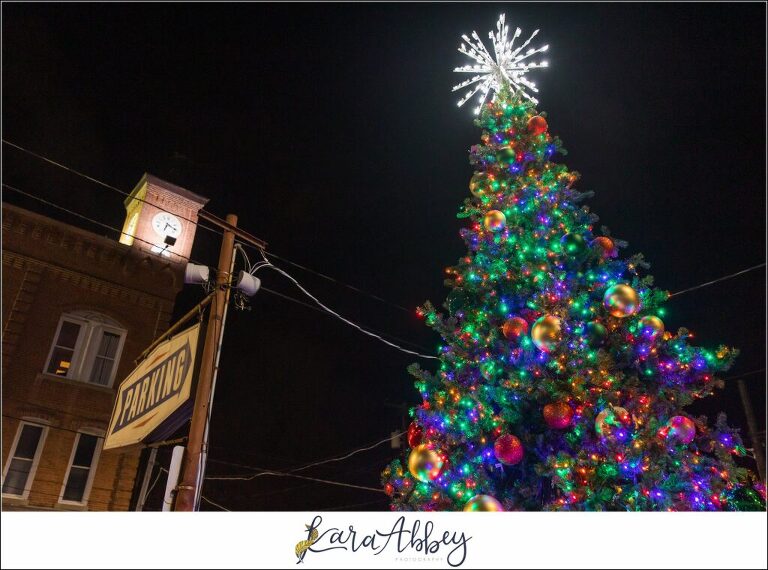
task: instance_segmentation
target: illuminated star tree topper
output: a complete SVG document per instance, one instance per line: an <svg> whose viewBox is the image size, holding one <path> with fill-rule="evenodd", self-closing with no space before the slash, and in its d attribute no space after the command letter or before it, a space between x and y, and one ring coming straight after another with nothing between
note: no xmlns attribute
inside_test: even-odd
<svg viewBox="0 0 768 570"><path fill-rule="evenodd" d="M530 56L547 51L549 45L525 50L540 30L536 29L525 42L515 48L515 40L522 34L521 29L517 27L511 40L507 40L509 29L505 22L505 15L501 14L496 25L496 32L489 32L488 36L492 43L494 55L491 55L476 32L472 32L471 39L466 35L462 35L463 42L458 50L477 63L454 68L454 72L475 74L470 78L452 87L454 92L469 87L468 91L458 102L459 107L468 101L477 93L479 102L473 113L478 114L489 93L493 91L492 101L496 94L505 84L514 87L524 96L535 104L539 101L529 94L526 89L538 94L535 84L524 76L529 70L548 66L547 61L535 62L524 61Z"/></svg>

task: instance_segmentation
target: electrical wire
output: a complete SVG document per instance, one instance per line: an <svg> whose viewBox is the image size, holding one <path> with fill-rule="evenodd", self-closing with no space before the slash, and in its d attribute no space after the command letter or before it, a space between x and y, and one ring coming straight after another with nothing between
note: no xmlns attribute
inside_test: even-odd
<svg viewBox="0 0 768 570"><path fill-rule="evenodd" d="M288 470L287 473L294 473L308 469L317 466L340 461L347 459L359 453L371 450L383 444L391 441L395 437L399 437L407 433L407 430L390 436L366 446L354 450L344 455L310 463L306 465ZM262 468L246 467L252 469L257 469L262 470Z"/></svg>
<svg viewBox="0 0 768 570"><path fill-rule="evenodd" d="M383 489L369 487L331 480L312 477L286 472L276 471L219 460L209 459L209 462L260 471L250 476L207 476L206 480L234 481L236 480L249 481L262 476L268 476L289 477L318 482L332 485L383 493Z"/></svg>
<svg viewBox="0 0 768 570"><path fill-rule="evenodd" d="M759 264L726 276L707 282L682 290L669 295L669 298L680 295L685 293L712 285L735 277L743 274L766 266L766 262Z"/></svg>
<svg viewBox="0 0 768 570"><path fill-rule="evenodd" d="M370 501L368 501L359 503L342 505L333 507L329 507L317 509L316 510L320 512L327 511L336 511L344 509L350 509L354 507L359 507L364 506L381 503L381 502L389 500L385 497Z"/></svg>
<svg viewBox="0 0 768 570"><path fill-rule="evenodd" d="M736 376L728 377L723 378L724 381L729 381L741 379L746 377L766 371L766 368L762 368L756 370L750 371Z"/></svg>
<svg viewBox="0 0 768 570"><path fill-rule="evenodd" d="M408 313L412 312L402 306L349 284L278 255L268 251L268 255L332 282ZM23 147L3 138L2 142L14 148L90 181L126 196L131 194L93 177ZM724 281L758 268L765 267L767 263L763 263L727 276L670 294L669 298ZM182 219L218 235L224 235L221 231L185 217L175 214ZM152 205L163 211L167 211L154 204ZM245 244L249 247L257 248L250 244ZM141 198L133 197L138 200L144 202Z"/></svg>
<svg viewBox="0 0 768 570"><path fill-rule="evenodd" d="M399 437L407 433L407 430L406 430L379 441L369 446L357 449L345 455L338 457L320 461L303 466L289 471L291 473L302 471L309 468L329 463L341 461L353 456L361 452L373 449L385 443L390 442L395 437Z"/></svg>
<svg viewBox="0 0 768 570"><path fill-rule="evenodd" d="M262 285L260 289L268 293L298 304L328 316L327 312L320 308L295 298L266 287ZM401 338L379 331L370 327L366 326L366 329L373 332L378 332L381 336L395 340L403 344L406 344L425 351L426 349L416 344Z"/></svg>
<svg viewBox="0 0 768 570"><path fill-rule="evenodd" d="M60 495L31 489L29 494L33 499L38 496L54 498L58 501L60 499ZM100 505L107 508L107 509L114 504L112 502L96 501L89 498L86 502L77 506L84 507L88 507L92 505ZM22 495L15 496L10 494L8 497L4 496L3 499L9 499L10 501L22 499ZM5 490L23 491L27 490L12 486L4 486ZM40 505L24 505L34 508L44 509L47 507ZM39 479L35 478L35 481L43 482L58 483L58 482ZM79 509L71 509L75 511Z"/></svg>
<svg viewBox="0 0 768 570"><path fill-rule="evenodd" d="M154 480L146 492L144 496L144 503L141 507L141 510L143 510L147 500L158 481L164 469L161 467L158 471L156 476ZM153 467L154 470L154 464Z"/></svg>
<svg viewBox="0 0 768 570"><path fill-rule="evenodd" d="M55 203L10 185L2 182L2 186L12 191L20 194L62 211L99 226L116 232L121 235L128 235L121 230L109 225L59 205ZM135 240L153 246L157 245L136 236L130 236ZM185 260L203 265L186 256L174 253L178 257Z"/></svg>
<svg viewBox="0 0 768 570"><path fill-rule="evenodd" d="M99 226L116 232L121 235L127 235L119 229L59 205L55 203L5 183L1 184L10 190L77 217ZM398 349L408 353L428 358L437 359L434 357L425 355L400 347L396 344L386 340L383 336L385 335L412 346L418 346L410 342L385 333L375 334L358 325L348 321L315 299L296 282L297 286L312 298L329 313L353 326L362 332ZM261 287L267 292L304 305L311 308L317 308L296 299L265 287ZM273 266L277 271L283 272L274 266L268 261L254 264L253 272L265 266ZM206 265L189 257L174 253L180 258L199 265ZM155 244L133 235L134 240L154 246Z"/></svg>
<svg viewBox="0 0 768 570"><path fill-rule="evenodd" d="M300 264L278 255L270 251L266 251L266 255L282 261L307 272L318 276L333 283L337 284L390 306L396 308L409 314L414 314L412 311L400 305L387 300L377 295L368 292L346 283L335 278ZM251 247L256 247L248 244Z"/></svg>
<svg viewBox="0 0 768 570"><path fill-rule="evenodd" d="M125 196L130 196L131 193L88 175L38 153L34 152L6 139L2 139L3 143L38 159L76 175L96 184ZM270 256L290 264L296 267L361 294L403 311L411 313L408 309L374 294L370 293L359 288L290 260L269 251ZM181 219L217 235L223 235L222 231L199 222L164 209L153 203L152 206L163 212L172 213ZM147 201L134 195L134 199L143 203L147 203ZM256 247L251 244L247 244L248 247Z"/></svg>
<svg viewBox="0 0 768 570"><path fill-rule="evenodd" d="M111 185L51 159L22 147L6 139L2 139L3 143L46 162L83 178L94 183L125 196L130 196L131 193ZM156 204L152 203L152 206L163 212L172 213L177 217L190 223L212 232L221 234L222 232L209 227L199 222L185 217L177 213L165 210ZM138 201L144 203L149 203L144 199L134 196L133 198Z"/></svg>
<svg viewBox="0 0 768 570"><path fill-rule="evenodd" d="M46 428L78 434L83 432L77 430L55 426L20 417L5 414L1 414L3 418L13 419L33 425ZM100 436L92 434L87 434L97 438L98 439L105 439L105 436ZM48 409L55 413L60 411L52 409ZM104 420L92 420L100 423Z"/></svg>
<svg viewBox="0 0 768 570"><path fill-rule="evenodd" d="M231 512L230 510L215 502L203 495L201 495L201 498L210 504L222 510L222 511Z"/></svg>
<svg viewBox="0 0 768 570"><path fill-rule="evenodd" d="M265 258L262 251L262 255L267 263L262 267L273 269L287 278L291 281L307 296L311 299L319 306L332 315L363 333L377 339L390 346L405 353L411 354L422 358L429 359L439 360L437 357L424 354L407 349L389 341L374 333L370 332L353 322L343 317L325 305L315 297L307 290L294 278L282 269L275 266Z"/></svg>

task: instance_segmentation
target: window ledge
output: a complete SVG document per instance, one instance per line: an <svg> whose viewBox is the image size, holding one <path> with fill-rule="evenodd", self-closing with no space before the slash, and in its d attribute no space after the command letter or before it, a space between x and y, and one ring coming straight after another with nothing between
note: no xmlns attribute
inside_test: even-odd
<svg viewBox="0 0 768 570"><path fill-rule="evenodd" d="M54 382L59 382L73 386L83 388L90 389L110 394L114 392L114 388L109 386L103 386L87 382L76 380L47 373L38 373L38 379L43 379Z"/></svg>
<svg viewBox="0 0 768 570"><path fill-rule="evenodd" d="M55 505L54 510L75 511L87 511L88 507L87 503L83 504L77 503L59 502Z"/></svg>
<svg viewBox="0 0 768 570"><path fill-rule="evenodd" d="M2 502L7 506L20 507L27 506L29 503L28 498L16 495L2 494Z"/></svg>

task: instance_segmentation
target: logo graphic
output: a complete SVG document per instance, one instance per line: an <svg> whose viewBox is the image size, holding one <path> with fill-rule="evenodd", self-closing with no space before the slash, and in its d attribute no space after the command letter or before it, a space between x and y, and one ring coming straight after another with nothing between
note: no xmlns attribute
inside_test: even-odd
<svg viewBox="0 0 768 570"><path fill-rule="evenodd" d="M471 538L463 532L446 530L441 532L436 529L433 521L429 520L423 523L420 519L412 517L406 522L406 516L399 516L388 530L360 531L351 524L327 527L320 531L323 520L322 516L316 515L310 524L305 524L308 538L297 543L294 550L298 564L304 562L307 552L320 553L332 551L344 551L351 554L363 552L374 555L380 555L388 549L398 557L394 560L405 560L401 555L407 551L410 560L417 559L423 562L445 561L451 567L461 566L467 558L467 544Z"/></svg>
<svg viewBox="0 0 768 570"><path fill-rule="evenodd" d="M317 542L319 534L318 530L315 528L309 526L311 525L305 525L308 533L308 540L303 540L296 544L295 553L298 559L297 564L302 563L306 554L307 550L309 550L310 546L316 542Z"/></svg>

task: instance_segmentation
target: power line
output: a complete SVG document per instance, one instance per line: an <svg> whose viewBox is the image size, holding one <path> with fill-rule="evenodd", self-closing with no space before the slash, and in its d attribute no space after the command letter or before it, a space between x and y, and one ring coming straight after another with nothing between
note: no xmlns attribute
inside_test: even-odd
<svg viewBox="0 0 768 570"><path fill-rule="evenodd" d="M302 301L269 288L263 286L259 289L265 291L270 294L277 296L289 301L296 303L325 315L329 315L326 311L318 307ZM414 347L423 350L428 350L414 343L387 333L382 332L366 325L364 328L369 331L379 333L380 335Z"/></svg>
<svg viewBox="0 0 768 570"><path fill-rule="evenodd" d="M387 340L381 336L372 332L345 318L323 304L286 272L267 261L263 267L269 267L280 273L289 279L303 292L327 312L367 335L378 339L386 344L404 352L428 359L438 360L438 357L423 354L409 350ZM115 231L122 235L127 235L121 230L103 223L59 205L5 183L1 184L8 189L80 218L104 228ZM720 278L671 294L670 298L674 296L705 287L737 276L765 266L766 262ZM311 306L296 299L267 288L263 288L268 292L309 307ZM173 254L185 260L204 265L188 257L178 254ZM134 236L135 240L151 245L155 245L148 241ZM406 340L405 343L416 346ZM390 338L396 338L390 334ZM263 251L259 250L264 255Z"/></svg>
<svg viewBox="0 0 768 570"><path fill-rule="evenodd" d="M669 295L669 298L679 295L711 285L719 282L724 281L743 274L753 270L761 268L766 266L766 262L759 264L726 276L685 289Z"/></svg>
<svg viewBox="0 0 768 570"><path fill-rule="evenodd" d="M293 473L276 471L219 460L209 459L210 462L253 470L258 470L259 472L247 477L235 476L207 476L205 480L217 480L232 481L236 480L249 481L262 476L269 476L290 477L323 483L332 485L371 491L384 493L385 492L381 489L342 482L299 475Z"/></svg>
<svg viewBox="0 0 768 570"><path fill-rule="evenodd" d="M4 187L54 208L55 208L104 228L117 232L122 235L128 235L114 227L59 205L55 203L7 184L3 183ZM368 335L379 339L383 342L405 352L421 356L425 358L436 358L405 349L383 338L386 333L380 333L382 336L377 335L354 323L345 319L316 300L316 302L329 312ZM301 301L272 290L263 288L272 294L280 296L295 302L301 303ZM176 255L181 258L196 264L206 265L189 257L174 253ZM134 236L135 240L151 245L155 245L148 241L138 237ZM279 268L272 266L276 270L283 273L295 282L295 280ZM296 282L297 286L314 299L307 291ZM418 346L407 341L403 341L413 346ZM392 335L385 335L391 338L397 338Z"/></svg>
<svg viewBox="0 0 768 570"><path fill-rule="evenodd" d="M766 370L766 368L761 368L763 369L759 369L747 372L736 376L723 378L724 381L730 381L739 379L759 373L767 371Z"/></svg>
<svg viewBox="0 0 768 570"><path fill-rule="evenodd" d="M314 467L347 459L359 453L371 450L383 444L391 441L393 437L399 437L407 433L407 431L403 431L383 439L366 446L354 450L341 456L331 458L323 460L316 461L303 466L291 469L284 473L292 474ZM255 469L261 471L270 471L276 473L282 473L282 472L240 465L239 466L251 469ZM225 478L213 478L216 479L227 479ZM258 474L255 476L259 476L262 474ZM226 462L218 461L224 463Z"/></svg>
<svg viewBox="0 0 768 570"><path fill-rule="evenodd" d="M291 275L267 261L265 265L258 268L267 267L273 269L287 278L295 284L301 291L318 305L329 313L337 317L337 318L367 335L377 339L386 344L403 352L427 359L433 359L438 360L438 357L427 355L407 349L389 341L374 333L369 332L355 323L343 317L325 305L315 297L307 290L294 278Z"/></svg>
<svg viewBox="0 0 768 570"><path fill-rule="evenodd" d="M130 193L109 184L51 159L40 154L36 153L6 139L2 139L3 143L55 166L59 167L85 179L126 196L130 196ZM374 294L370 293L332 277L314 270L273 253L269 252L270 256L283 261L303 270L316 275L331 282L338 284L356 292L403 311L410 313L408 309ZM669 298L711 285L729 279L758 268L765 267L767 263L763 263L727 276L670 294ZM180 218L218 235L224 235L221 231L177 214ZM137 201L147 202L140 198L134 197ZM154 204L152 205L163 211L167 211ZM247 246L259 250L254 246L246 244ZM114 228L109 228L122 233L122 231Z"/></svg>
<svg viewBox="0 0 768 570"><path fill-rule="evenodd" d="M3 143L55 166L56 166L83 178L120 194L129 197L131 193L111 185L51 159L22 147L12 142L2 139ZM221 234L222 232L204 225L197 221L192 220L174 212L177 217L214 233ZM134 199L143 203L149 203L144 199L134 196ZM154 204L151 205L164 212L172 213Z"/></svg>
<svg viewBox="0 0 768 570"><path fill-rule="evenodd" d="M5 139L1 139L3 143L45 162L62 169L124 196L130 196L131 193L114 186L40 154ZM368 292L340 280L297 263L269 251L270 256L290 264L296 267L354 291L362 295L366 296L410 314L408 309L400 305L387 300L377 295ZM178 214L174 213L177 217L217 235L223 235L222 231ZM134 195L133 199L143 203L149 203L144 199ZM161 211L172 213L155 204L150 204ZM250 244L245 244L249 247L257 248Z"/></svg>
<svg viewBox="0 0 768 570"><path fill-rule="evenodd" d="M17 188L6 183L2 183L2 186L10 190L23 195L52 207L109 230L115 231L121 235L129 235L114 227L64 207L45 199ZM135 240L153 246L157 245L136 236L131 236ZM173 253L178 257L194 263L198 263L190 258L177 253Z"/></svg>
<svg viewBox="0 0 768 570"><path fill-rule="evenodd" d="M37 489L31 489L28 496L34 497L39 496L54 498L58 501L60 499L60 495L36 490ZM94 501L90 499L80 506L100 505L108 508L114 504L112 502ZM4 485L4 493L7 490L19 491L23 492L27 490L21 488L9 485ZM42 505L36 505L24 505L33 509L38 508L47 508ZM12 500L15 498L21 499L22 495L21 495L7 497ZM44 480L39 480L42 482L49 482ZM5 506L3 510L8 510Z"/></svg>
<svg viewBox="0 0 768 570"><path fill-rule="evenodd" d="M329 281L340 285L356 292L372 298L378 301L403 311L412 315L412 311L398 304L394 303L372 293L363 290L332 277L287 259L269 251L264 252L269 256L278 259L298 268L318 276Z"/></svg>
<svg viewBox="0 0 768 570"><path fill-rule="evenodd" d="M36 422L33 420L5 414L1 414L3 418L13 419L33 425L53 429L55 430L69 432L77 434L85 433L94 437L98 439L104 439L104 436L99 436L92 434L72 429L55 426L47 424L40 422ZM58 410L52 410L55 412Z"/></svg>
<svg viewBox="0 0 768 570"><path fill-rule="evenodd" d="M223 511L229 512L233 512L230 510L215 502L203 495L201 495L201 498L210 504L218 508Z"/></svg>
<svg viewBox="0 0 768 570"><path fill-rule="evenodd" d="M335 511L345 509L350 509L354 507L358 507L365 506L373 504L377 504L389 500L385 497L374 500L352 504L348 504L339 506L322 508L315 510L322 511Z"/></svg>
<svg viewBox="0 0 768 570"><path fill-rule="evenodd" d="M388 500L386 497L375 500L351 504L347 504L338 506L322 508L315 510L322 511L333 511L345 509L350 509L354 507L369 506L367 505L377 504L382 502ZM214 502L203 495L202 497L204 500L212 505L217 507L223 511L232 512L231 510L226 508L219 504Z"/></svg>
<svg viewBox="0 0 768 570"><path fill-rule="evenodd" d="M370 450L390 441L395 437L399 437L407 433L407 431L403 431L397 434L381 440L369 446L357 449L343 456L320 461L306 465L302 467L290 470L291 473L301 471L313 467L325 464L344 460L361 452Z"/></svg>

